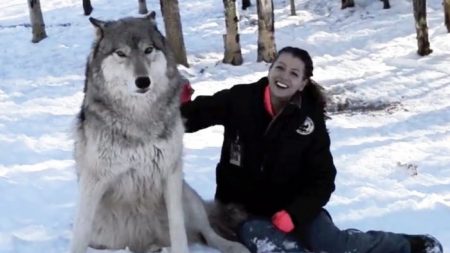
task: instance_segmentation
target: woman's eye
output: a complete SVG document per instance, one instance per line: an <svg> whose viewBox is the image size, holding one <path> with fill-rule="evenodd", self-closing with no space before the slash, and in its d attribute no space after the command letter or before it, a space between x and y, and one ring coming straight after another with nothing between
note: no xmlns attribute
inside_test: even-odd
<svg viewBox="0 0 450 253"><path fill-rule="evenodd" d="M291 72L291 75L295 77L298 77L298 74L294 72Z"/></svg>
<svg viewBox="0 0 450 253"><path fill-rule="evenodd" d="M118 56L122 58L127 56L126 55L124 52L123 52L119 50L115 51L115 52Z"/></svg>
<svg viewBox="0 0 450 253"><path fill-rule="evenodd" d="M153 47L147 47L144 51L145 54L149 54L153 51Z"/></svg>
<svg viewBox="0 0 450 253"><path fill-rule="evenodd" d="M276 66L275 68L278 70L282 70L285 69L281 66Z"/></svg>

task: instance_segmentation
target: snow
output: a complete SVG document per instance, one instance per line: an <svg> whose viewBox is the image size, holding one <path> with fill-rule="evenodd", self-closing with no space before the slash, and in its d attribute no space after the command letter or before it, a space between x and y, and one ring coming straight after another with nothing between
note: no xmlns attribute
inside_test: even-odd
<svg viewBox="0 0 450 253"><path fill-rule="evenodd" d="M430 233L443 243L444 251L450 251L450 70L450 36L445 27L441 0L427 0L429 36L433 53L425 58L416 54L417 46L411 0L391 0L392 8L384 11L380 1L356 0L356 8L340 10L340 1L316 0L297 0L297 16L290 16L289 1L275 0L275 19L277 49L290 45L302 47L310 52L315 63L314 79L325 87L336 103L358 106L365 103L377 109L352 112L330 113L332 119L327 122L332 141L332 151L338 172L337 189L327 207L339 227L366 230L383 230L413 234ZM77 193L77 185L72 156L72 132L75 116L81 104L85 64L95 32L82 12L81 0L51 0L41 1L48 38L37 44L32 44L26 2L19 0L0 1L0 240L0 253L68 252ZM267 74L268 63L256 63L257 38L256 7L241 13L240 30L244 64L238 67L222 64L223 50L222 35L225 29L222 4L214 0L191 0L179 2L190 69L179 67L190 80L197 95L210 94L234 84L252 82ZM218 126L185 136L185 179L206 199L212 199L215 185L214 169L219 156L223 130ZM103 20L137 15L137 3L131 1L99 0L93 2L93 16ZM147 1L148 8L156 11L160 29L164 31L158 0ZM218 252L202 245L192 245L191 252ZM90 249L89 253L112 252ZM114 253L130 252L125 249Z"/></svg>

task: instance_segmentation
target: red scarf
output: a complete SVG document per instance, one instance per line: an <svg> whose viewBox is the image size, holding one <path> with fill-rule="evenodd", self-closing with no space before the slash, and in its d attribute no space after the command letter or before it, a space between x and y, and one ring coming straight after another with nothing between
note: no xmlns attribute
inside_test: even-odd
<svg viewBox="0 0 450 253"><path fill-rule="evenodd" d="M273 118L275 116L275 112L273 110L271 101L270 90L269 86L268 84L265 88L264 93L264 106L268 114Z"/></svg>

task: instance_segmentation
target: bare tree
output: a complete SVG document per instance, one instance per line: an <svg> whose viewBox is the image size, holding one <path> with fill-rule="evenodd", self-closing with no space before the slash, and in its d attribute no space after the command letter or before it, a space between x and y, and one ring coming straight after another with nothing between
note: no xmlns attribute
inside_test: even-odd
<svg viewBox="0 0 450 253"><path fill-rule="evenodd" d="M87 16L91 14L93 10L93 8L91 4L90 0L83 0L83 5L84 15L86 15Z"/></svg>
<svg viewBox="0 0 450 253"><path fill-rule="evenodd" d="M428 32L426 16L426 0L413 0L413 7L416 26L417 39L418 43L418 49L417 53L422 56L428 55L432 53L432 50L430 49L430 45L428 37Z"/></svg>
<svg viewBox="0 0 450 253"><path fill-rule="evenodd" d="M296 15L296 13L295 0L290 0L290 5L291 15L294 16Z"/></svg>
<svg viewBox="0 0 450 253"><path fill-rule="evenodd" d="M447 30L450 34L450 0L443 0L444 11L445 19L445 24L447 28Z"/></svg>
<svg viewBox="0 0 450 253"><path fill-rule="evenodd" d="M355 0L342 0L342 4L341 9L344 9L348 7L353 7L355 6L354 1Z"/></svg>
<svg viewBox="0 0 450 253"><path fill-rule="evenodd" d="M174 53L177 63L189 67L187 60L186 52L183 35L180 15L179 11L178 0L160 0L161 11L163 16L165 26L167 42Z"/></svg>
<svg viewBox="0 0 450 253"><path fill-rule="evenodd" d="M225 50L224 53L223 63L235 65L241 65L243 62L242 53L241 55L240 39L238 31L238 20L236 10L236 0L223 0L225 16L226 30L226 34L223 35L224 45Z"/></svg>
<svg viewBox="0 0 450 253"><path fill-rule="evenodd" d="M273 4L273 0L257 0L258 26L258 38L257 61L260 62L260 61L271 62L275 59L276 55L276 49L274 33L274 19Z"/></svg>
<svg viewBox="0 0 450 253"><path fill-rule="evenodd" d="M247 8L251 6L251 1L249 0L242 0L242 10L246 10Z"/></svg>
<svg viewBox="0 0 450 253"><path fill-rule="evenodd" d="M89 15L92 13L93 9L92 5L90 0L83 0L82 3L83 5L84 15L88 16ZM139 8L138 10L139 14L144 14L148 13L148 10L146 4L146 0L138 0L138 4Z"/></svg>
<svg viewBox="0 0 450 253"><path fill-rule="evenodd" d="M43 39L47 37L45 29L45 24L44 22L39 0L27 0L30 14L30 18L32 29L32 36L33 34L32 41L33 43L37 43Z"/></svg>
<svg viewBox="0 0 450 253"><path fill-rule="evenodd" d="M342 2L341 10L342 9L344 9L348 7L353 7L355 6L354 1L355 0L341 0ZM379 1L383 2L383 7L384 9L388 9L390 8L390 4L389 0L381 0Z"/></svg>
<svg viewBox="0 0 450 253"><path fill-rule="evenodd" d="M390 8L390 4L389 0L381 0L383 3L383 9L389 9Z"/></svg>
<svg viewBox="0 0 450 253"><path fill-rule="evenodd" d="M146 0L138 0L139 8L139 14L144 14L148 13L147 5L146 4Z"/></svg>

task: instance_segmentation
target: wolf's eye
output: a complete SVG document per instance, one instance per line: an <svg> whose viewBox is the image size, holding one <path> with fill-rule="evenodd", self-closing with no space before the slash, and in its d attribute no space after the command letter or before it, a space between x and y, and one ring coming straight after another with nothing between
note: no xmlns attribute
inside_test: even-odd
<svg viewBox="0 0 450 253"><path fill-rule="evenodd" d="M126 54L123 52L119 50L115 51L115 52L118 56L124 58L122 57L126 57Z"/></svg>
<svg viewBox="0 0 450 253"><path fill-rule="evenodd" d="M149 54L153 51L153 47L147 47L144 51L145 54Z"/></svg>

